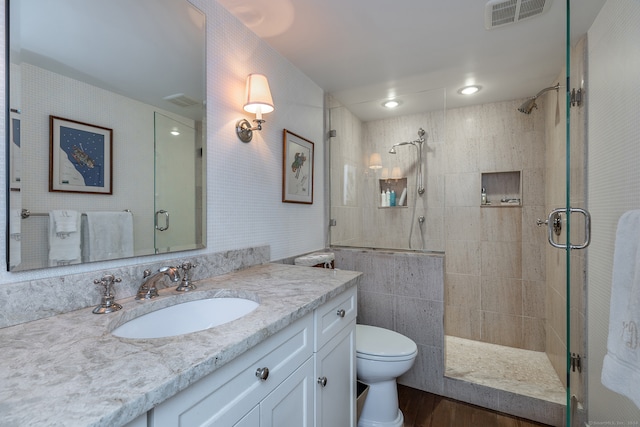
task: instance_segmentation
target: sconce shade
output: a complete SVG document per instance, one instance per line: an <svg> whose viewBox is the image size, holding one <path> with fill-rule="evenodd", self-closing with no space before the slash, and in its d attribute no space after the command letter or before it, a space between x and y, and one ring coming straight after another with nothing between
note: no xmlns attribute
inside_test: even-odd
<svg viewBox="0 0 640 427"><path fill-rule="evenodd" d="M261 115L274 111L274 107L268 81L265 75L261 74L251 74L247 76L246 85L244 110L250 113L256 114L258 119L261 119Z"/></svg>
<svg viewBox="0 0 640 427"><path fill-rule="evenodd" d="M402 172L400 168L398 167L393 167L391 175L392 180L393 179L400 179L402 176Z"/></svg>
<svg viewBox="0 0 640 427"><path fill-rule="evenodd" d="M389 169L385 167L386 168L382 168L381 176L380 178L384 180L388 179L389 177Z"/></svg>
<svg viewBox="0 0 640 427"><path fill-rule="evenodd" d="M379 153L372 153L370 156L369 164L369 168L372 169L382 169L381 156Z"/></svg>

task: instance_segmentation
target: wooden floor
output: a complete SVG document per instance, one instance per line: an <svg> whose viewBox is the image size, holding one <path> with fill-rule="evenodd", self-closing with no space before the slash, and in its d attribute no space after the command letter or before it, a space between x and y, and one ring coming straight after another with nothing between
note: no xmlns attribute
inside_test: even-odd
<svg viewBox="0 0 640 427"><path fill-rule="evenodd" d="M425 392L404 386L398 384L398 395L400 408L404 415L404 427L541 427L546 425L493 411L483 408Z"/></svg>

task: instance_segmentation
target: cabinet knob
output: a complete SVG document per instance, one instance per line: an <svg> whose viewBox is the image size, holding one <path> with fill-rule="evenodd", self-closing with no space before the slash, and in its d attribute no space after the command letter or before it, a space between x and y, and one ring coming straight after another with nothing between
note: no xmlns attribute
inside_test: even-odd
<svg viewBox="0 0 640 427"><path fill-rule="evenodd" d="M258 368L255 373L256 377L264 381L265 379L266 381L269 375L269 369L266 367L262 368Z"/></svg>
<svg viewBox="0 0 640 427"><path fill-rule="evenodd" d="M337 311L337 315L342 318L345 317L346 311L344 309L340 309Z"/></svg>
<svg viewBox="0 0 640 427"><path fill-rule="evenodd" d="M323 376L324 377L319 377L317 380L317 382L320 386L325 387L326 387L327 383L327 378Z"/></svg>

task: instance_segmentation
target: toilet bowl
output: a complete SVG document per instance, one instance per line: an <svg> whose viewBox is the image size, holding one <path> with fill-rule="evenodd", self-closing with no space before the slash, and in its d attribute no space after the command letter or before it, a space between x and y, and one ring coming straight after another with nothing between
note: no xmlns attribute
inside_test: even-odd
<svg viewBox="0 0 640 427"><path fill-rule="evenodd" d="M408 371L412 366L417 355L417 345L410 339L396 332L386 329L372 326L356 325L356 370L358 380L368 385L369 389L358 423L358 427L402 427L404 420L403 414L399 408L398 401L396 378Z"/></svg>

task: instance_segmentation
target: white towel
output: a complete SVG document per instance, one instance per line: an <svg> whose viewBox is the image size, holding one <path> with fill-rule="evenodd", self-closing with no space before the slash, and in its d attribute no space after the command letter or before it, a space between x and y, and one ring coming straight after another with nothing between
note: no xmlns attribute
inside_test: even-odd
<svg viewBox="0 0 640 427"><path fill-rule="evenodd" d="M134 245L133 234L133 221L132 214L128 212L86 212L86 221L83 222L83 260L88 261L94 261L105 260L128 257L132 257Z"/></svg>
<svg viewBox="0 0 640 427"><path fill-rule="evenodd" d="M75 211L75 232L66 232L58 233L56 227L56 211L50 211L49 216L49 266L55 266L76 264L81 262L80 229L80 215Z"/></svg>
<svg viewBox="0 0 640 427"><path fill-rule="evenodd" d="M78 232L80 224L78 220L79 213L77 211L65 210L55 210L50 212L50 216L53 216L55 228L55 232L57 236L61 238L65 238L71 233Z"/></svg>
<svg viewBox="0 0 640 427"><path fill-rule="evenodd" d="M640 408L640 271L640 209L623 213L618 223L614 252L609 329L607 348L607 353L604 358L601 379L603 385L612 390L628 397Z"/></svg>

